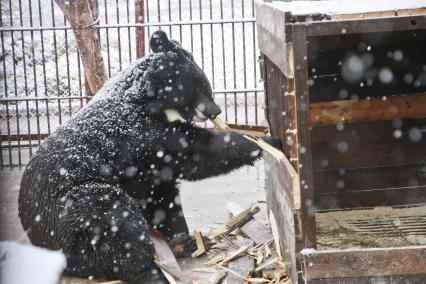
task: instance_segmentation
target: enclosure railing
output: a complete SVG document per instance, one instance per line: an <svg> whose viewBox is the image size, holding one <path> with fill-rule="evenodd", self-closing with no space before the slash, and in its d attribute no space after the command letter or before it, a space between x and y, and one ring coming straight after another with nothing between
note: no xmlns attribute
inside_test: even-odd
<svg viewBox="0 0 426 284"><path fill-rule="evenodd" d="M216 102L221 106L223 119L232 123L260 125L264 123L263 116L263 85L259 83L258 56L254 7L254 0L203 0L90 0L95 25L90 27L98 30L105 64L108 76L113 76L128 64L143 55L149 53L148 39L155 30L161 28L193 53L195 60L205 72L212 85ZM6 166L20 166L25 164L43 140L87 103L92 96L84 79L84 70L74 38L73 31L54 0L0 0L0 38L1 42L0 91L0 164L2 168Z"/></svg>

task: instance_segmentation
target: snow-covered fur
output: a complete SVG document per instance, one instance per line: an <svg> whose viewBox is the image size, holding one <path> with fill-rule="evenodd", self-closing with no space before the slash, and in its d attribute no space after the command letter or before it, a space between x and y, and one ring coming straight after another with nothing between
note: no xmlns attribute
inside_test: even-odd
<svg viewBox="0 0 426 284"><path fill-rule="evenodd" d="M195 126L192 121L215 117L221 111L213 101L211 87L205 75L194 61L191 55L176 42L168 40L164 32L158 31L151 38L150 45L154 53L136 62L107 82L90 103L47 139L29 163L23 176L19 199L19 213L22 224L33 244L50 249L62 249L66 256L68 264L66 273L81 277L97 277L107 279L121 279L129 282L160 283L160 273L153 263L154 249L148 235L149 228L158 228L169 240L179 233L189 234L183 214L177 186L177 179L196 180L226 173L241 166L252 164L262 154L258 146L236 133L214 132ZM169 109L176 109L186 121L177 120L170 122L164 112Z"/></svg>

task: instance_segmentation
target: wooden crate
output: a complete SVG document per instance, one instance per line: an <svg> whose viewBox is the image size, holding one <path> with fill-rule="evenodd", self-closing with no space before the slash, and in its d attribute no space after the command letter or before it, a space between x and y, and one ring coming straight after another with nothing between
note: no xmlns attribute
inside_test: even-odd
<svg viewBox="0 0 426 284"><path fill-rule="evenodd" d="M365 283L378 278L388 281L422 283L426 282L426 246L416 245L405 247L358 247L354 249L317 249L318 214L331 211L368 209L380 206L406 207L426 205L426 4L421 1L386 1L348 0L346 5L335 1L257 2L256 9L259 47L261 51L261 67L266 93L266 114L272 134L281 138L284 143L285 162L267 158L266 171L267 204L277 223L284 256L292 263L292 282L305 281L311 283ZM422 223L426 216L412 216L414 230L426 239L426 223ZM382 227L371 225L371 231L384 232Z"/></svg>

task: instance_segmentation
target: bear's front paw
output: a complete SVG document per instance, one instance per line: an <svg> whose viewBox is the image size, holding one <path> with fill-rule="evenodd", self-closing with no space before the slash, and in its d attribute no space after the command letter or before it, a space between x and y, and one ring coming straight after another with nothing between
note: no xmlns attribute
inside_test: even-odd
<svg viewBox="0 0 426 284"><path fill-rule="evenodd" d="M265 136L263 139L264 141L272 146L277 149L281 151L283 150L283 145L281 141L278 137L272 136Z"/></svg>

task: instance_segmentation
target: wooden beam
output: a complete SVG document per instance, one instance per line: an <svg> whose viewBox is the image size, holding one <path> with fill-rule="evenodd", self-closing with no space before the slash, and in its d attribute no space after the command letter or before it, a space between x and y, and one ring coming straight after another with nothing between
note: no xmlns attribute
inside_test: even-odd
<svg viewBox="0 0 426 284"><path fill-rule="evenodd" d="M266 196L268 208L270 210L274 213L275 220L277 224L280 246L282 250L283 256L291 264L290 277L293 283L297 283L296 254L296 247L301 246L301 237L298 233L295 220L299 219L300 209L296 209L292 208L293 204L292 195L288 196L293 192L293 186L299 187L299 179L297 174L297 182L291 182L286 173L283 163L278 162L275 158L270 155L265 155L265 165L268 169L266 175L265 185L266 189Z"/></svg>
<svg viewBox="0 0 426 284"><path fill-rule="evenodd" d="M420 185L418 186L396 187L357 191L349 191L329 193L317 193L315 196L316 199L315 204L318 210L343 209L356 208L370 208L378 206L394 206L403 205L426 204L426 185Z"/></svg>
<svg viewBox="0 0 426 284"><path fill-rule="evenodd" d="M392 10L394 11L384 11L366 12L362 13L344 14L337 14L331 15L331 19L334 20L348 20L361 19L376 18L391 17L396 16L396 11Z"/></svg>
<svg viewBox="0 0 426 284"><path fill-rule="evenodd" d="M358 100L360 101L345 100L322 102L310 103L310 120L312 125L326 125L342 123L351 123L382 120L389 120L405 118L417 118L426 117L426 94L420 94L416 95L396 96L386 97L386 99L378 98Z"/></svg>
<svg viewBox="0 0 426 284"><path fill-rule="evenodd" d="M331 250L322 251L310 250L301 250L300 257L304 265L304 273L306 280L321 279L356 277L368 277L398 275L413 275L426 273L426 246L415 246L411 247L363 249Z"/></svg>
<svg viewBox="0 0 426 284"><path fill-rule="evenodd" d="M303 243L303 247L308 248L316 248L316 230L314 202L313 173L312 159L311 138L311 129L309 111L309 89L307 84L308 78L307 38L306 27L302 25L294 25L292 28L292 36L294 53L295 77L295 85L297 142L299 146L298 151L299 173L301 188L301 231Z"/></svg>
<svg viewBox="0 0 426 284"><path fill-rule="evenodd" d="M288 34L286 31L286 23L291 22L290 14L278 9L269 3L264 3L256 2L257 27L258 31L257 35L258 41L258 46L261 52L267 56L281 71L286 77L291 78L294 76L294 71L292 59L292 45L288 42L286 38Z"/></svg>
<svg viewBox="0 0 426 284"><path fill-rule="evenodd" d="M323 36L341 34L343 29L346 34L372 33L377 32L390 32L414 30L422 29L426 29L426 18L422 15L418 15L416 16L408 16L394 17L380 18L366 19L362 21L357 20L329 21L319 21L307 23L301 23L293 24L293 26L301 26L306 27L306 34L308 37L313 36Z"/></svg>

